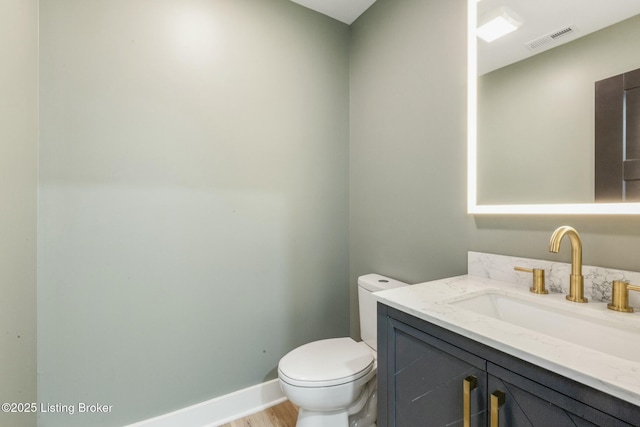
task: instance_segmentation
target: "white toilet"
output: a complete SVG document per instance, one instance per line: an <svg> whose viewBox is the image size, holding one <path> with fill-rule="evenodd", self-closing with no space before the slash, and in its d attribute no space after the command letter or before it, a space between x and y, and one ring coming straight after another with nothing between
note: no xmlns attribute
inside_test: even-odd
<svg viewBox="0 0 640 427"><path fill-rule="evenodd" d="M377 321L376 300L373 296L373 292L404 286L408 284L375 274L358 277L358 293L362 342L357 342L348 337L322 340L309 343L295 349L284 356L279 362L278 373L282 390L289 400L300 408L296 427L375 427L377 410L376 381L376 345L377 341L376 328Z"/></svg>

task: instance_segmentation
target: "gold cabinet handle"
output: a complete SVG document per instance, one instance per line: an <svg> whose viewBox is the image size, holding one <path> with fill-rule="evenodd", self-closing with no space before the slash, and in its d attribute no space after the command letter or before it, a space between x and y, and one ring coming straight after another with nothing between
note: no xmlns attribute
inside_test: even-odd
<svg viewBox="0 0 640 427"><path fill-rule="evenodd" d="M515 266L513 270L524 272L533 273L533 285L530 289L530 292L540 294L549 294L548 290L546 290L545 285L545 281L544 270L535 268L531 269Z"/></svg>
<svg viewBox="0 0 640 427"><path fill-rule="evenodd" d="M467 376L463 381L463 427L470 427L471 411L471 391L477 388L477 377L473 376Z"/></svg>
<svg viewBox="0 0 640 427"><path fill-rule="evenodd" d="M606 306L611 310L630 313L634 311L634 309L628 305L629 301L629 297L628 290L640 291L640 287L632 285L622 281L614 280L612 283L612 302Z"/></svg>
<svg viewBox="0 0 640 427"><path fill-rule="evenodd" d="M490 427L499 427L499 409L505 402L505 393L499 390L495 390L491 395L490 400Z"/></svg>

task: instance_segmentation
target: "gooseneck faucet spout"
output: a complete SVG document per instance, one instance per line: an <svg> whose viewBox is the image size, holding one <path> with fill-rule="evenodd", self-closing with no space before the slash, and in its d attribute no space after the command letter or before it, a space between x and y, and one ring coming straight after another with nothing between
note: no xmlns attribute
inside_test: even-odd
<svg viewBox="0 0 640 427"><path fill-rule="evenodd" d="M562 239L566 235L570 238L572 257L572 266L570 278L570 288L569 293L566 297L567 300L574 302L587 303L588 299L584 298L584 279L582 275L582 245L580 235L573 227L567 226L561 226L555 230L551 237L549 245L549 251L555 253L559 252Z"/></svg>

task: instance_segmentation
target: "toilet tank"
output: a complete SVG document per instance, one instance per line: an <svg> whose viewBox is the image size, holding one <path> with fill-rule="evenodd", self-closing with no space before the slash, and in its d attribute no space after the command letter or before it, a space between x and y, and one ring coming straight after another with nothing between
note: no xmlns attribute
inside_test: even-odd
<svg viewBox="0 0 640 427"><path fill-rule="evenodd" d="M361 335L362 339L368 346L377 351L377 301L373 294L375 292L396 288L404 286L408 286L408 284L397 280L376 274L370 274L358 277L358 292L359 310Z"/></svg>

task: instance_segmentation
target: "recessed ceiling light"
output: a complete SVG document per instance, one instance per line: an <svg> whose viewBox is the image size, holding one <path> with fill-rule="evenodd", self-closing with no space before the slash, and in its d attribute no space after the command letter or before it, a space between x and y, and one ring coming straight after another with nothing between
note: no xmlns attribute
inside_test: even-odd
<svg viewBox="0 0 640 427"><path fill-rule="evenodd" d="M476 32L477 36L487 42L491 42L518 29L522 23L513 16L513 12L509 12L506 8L500 7L487 17L485 19L485 23L477 28Z"/></svg>

